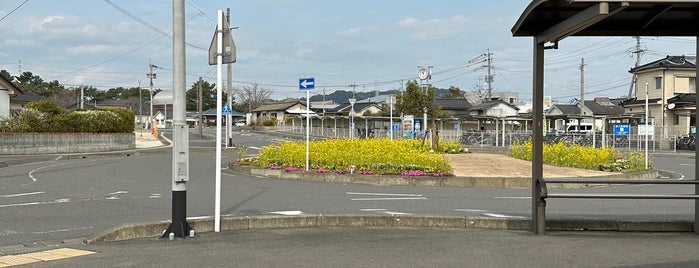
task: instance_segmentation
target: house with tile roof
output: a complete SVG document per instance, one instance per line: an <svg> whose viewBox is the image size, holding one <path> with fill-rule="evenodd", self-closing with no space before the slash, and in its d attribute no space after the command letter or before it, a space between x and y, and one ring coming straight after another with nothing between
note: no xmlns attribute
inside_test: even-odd
<svg viewBox="0 0 699 268"><path fill-rule="evenodd" d="M644 118L646 107L645 103L648 99L648 111L653 121L648 123L654 125L655 138L664 139L685 135L690 132L692 126L696 126L696 119L693 115L697 105L684 105L679 109L677 102L687 103L682 100L690 96L685 94L696 93L696 56L686 56L670 56L633 68L629 72L635 74L637 78L635 97L622 103L626 114ZM671 99L675 104L671 105Z"/></svg>
<svg viewBox="0 0 699 268"><path fill-rule="evenodd" d="M15 112L20 110L24 108L29 102L42 100L45 98L36 94L19 88L13 83L9 80L4 77L0 76L0 117L5 116L5 117L10 116Z"/></svg>

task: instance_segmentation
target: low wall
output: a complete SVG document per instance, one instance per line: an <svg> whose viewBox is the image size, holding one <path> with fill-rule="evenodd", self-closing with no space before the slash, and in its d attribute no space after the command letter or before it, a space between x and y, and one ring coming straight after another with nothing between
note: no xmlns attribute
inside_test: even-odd
<svg viewBox="0 0 699 268"><path fill-rule="evenodd" d="M0 154L10 155L31 154L79 153L135 149L135 137L134 133L0 133Z"/></svg>

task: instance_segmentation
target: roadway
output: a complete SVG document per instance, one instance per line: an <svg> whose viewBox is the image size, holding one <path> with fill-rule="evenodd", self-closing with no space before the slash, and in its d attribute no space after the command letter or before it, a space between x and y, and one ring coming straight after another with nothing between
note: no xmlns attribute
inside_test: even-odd
<svg viewBox="0 0 699 268"><path fill-rule="evenodd" d="M80 243L83 238L125 223L165 221L171 219L171 151L168 147L124 155L92 155L84 158L56 157L22 161L16 159L10 166L0 169L0 254ZM257 178L223 172L221 210L224 216L330 214L426 215L461 216L475 216L501 218L528 218L530 214L530 189L462 188L406 187L300 182ZM584 200L554 200L548 203L547 214L548 219L693 220L694 205L693 201ZM188 217L193 218L209 218L214 214L214 197L215 160L212 139L191 133L190 182L188 186ZM693 159L685 155L658 154L654 160L655 168L674 171L666 173L671 177L693 178ZM563 192L595 192L622 191L630 193L658 192L658 187L665 193L686 192L682 186L648 186L642 185L556 190ZM245 145L251 153L265 145L285 138L258 133L234 132L234 142L239 145ZM223 167L236 158L236 149L228 149L223 152Z"/></svg>

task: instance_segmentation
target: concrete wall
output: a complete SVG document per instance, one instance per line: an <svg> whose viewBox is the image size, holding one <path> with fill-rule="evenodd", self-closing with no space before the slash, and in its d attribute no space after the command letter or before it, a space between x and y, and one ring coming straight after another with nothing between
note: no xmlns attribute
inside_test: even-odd
<svg viewBox="0 0 699 268"><path fill-rule="evenodd" d="M135 149L135 135L132 133L0 133L0 154L8 155L31 154L79 153L90 152L96 152Z"/></svg>

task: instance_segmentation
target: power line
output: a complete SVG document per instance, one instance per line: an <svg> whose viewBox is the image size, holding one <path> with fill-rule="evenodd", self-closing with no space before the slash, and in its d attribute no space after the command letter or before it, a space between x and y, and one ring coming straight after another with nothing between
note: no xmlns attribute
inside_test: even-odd
<svg viewBox="0 0 699 268"><path fill-rule="evenodd" d="M11 11L1 18L0 17L0 21L4 20L6 18L21 7L29 1L30 0L25 0L24 2L19 5Z"/></svg>
<svg viewBox="0 0 699 268"><path fill-rule="evenodd" d="M171 32L166 32L161 30L127 11L109 0L103 0L106 2L110 5L115 8L129 17L145 26L154 31L167 36L172 39L172 37ZM196 45L186 42L187 45L201 50L209 52L208 51L208 49L200 47Z"/></svg>

